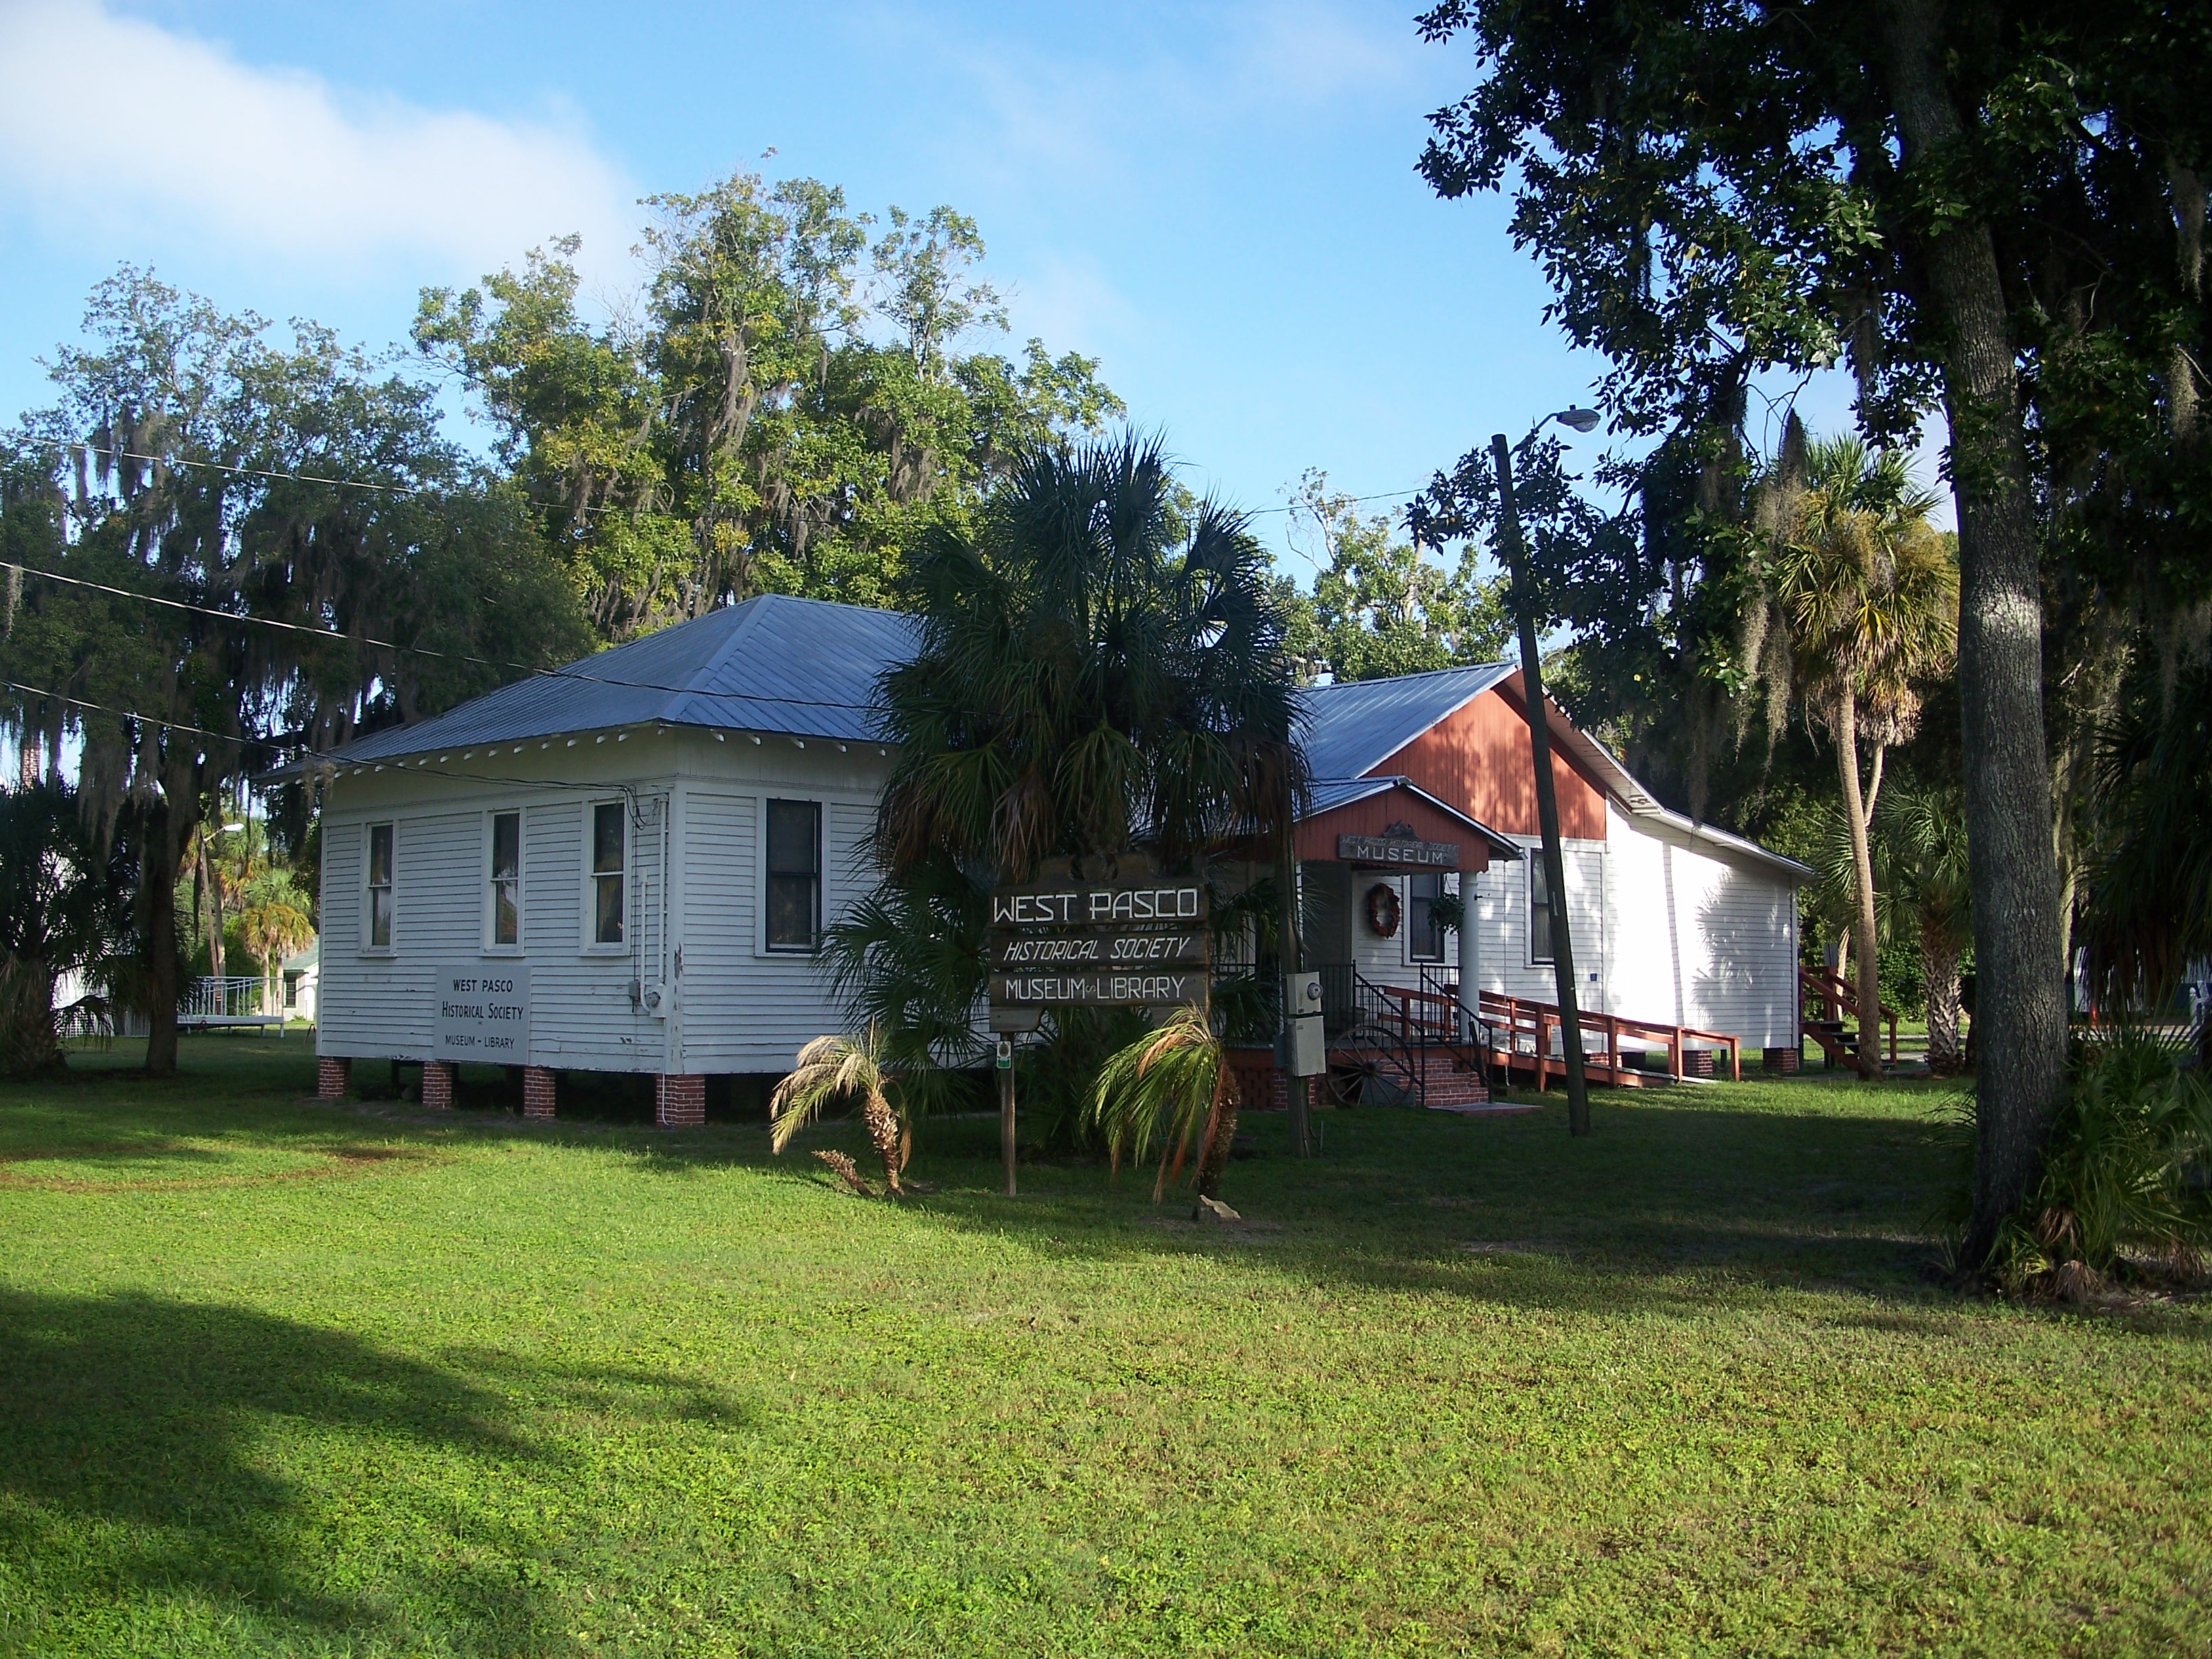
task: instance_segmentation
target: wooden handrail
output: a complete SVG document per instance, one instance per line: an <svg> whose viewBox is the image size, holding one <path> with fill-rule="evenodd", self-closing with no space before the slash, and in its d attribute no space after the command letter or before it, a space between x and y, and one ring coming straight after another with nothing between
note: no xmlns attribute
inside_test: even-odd
<svg viewBox="0 0 2212 1659"><path fill-rule="evenodd" d="M1727 1049L1731 1079L1741 1081L1741 1040L1732 1035L1683 1025L1664 1024L1610 1013L1580 1011L1579 1024L1586 1035L1600 1037L1604 1062L1613 1075L1620 1075L1621 1039L1648 1039L1666 1048L1670 1076L1680 1081L1685 1075L1683 1052L1686 1046L1705 1046ZM1474 1011L1479 1019L1503 1027L1509 1049L1521 1035L1531 1036L1539 1090L1557 1070L1563 1074L1564 1066L1551 1054L1553 1036L1562 1025L1558 1006L1499 993L1479 990ZM1463 1005L1459 996L1424 988L1385 985L1373 988L1396 1004L1395 1020L1401 1039L1411 1041L1417 1031L1441 1033L1446 1041L1457 1042L1456 1013ZM1416 1012L1417 1007L1449 1011L1446 1018Z"/></svg>
<svg viewBox="0 0 2212 1659"><path fill-rule="evenodd" d="M1809 969L1801 965L1798 970L1802 993L1808 990L1821 1000L1822 1018L1841 1023L1857 1017L1855 987L1840 975L1826 968ZM1887 1063L1896 1065L1898 1057L1899 1016L1896 1010L1878 1001L1878 1015L1887 1029Z"/></svg>

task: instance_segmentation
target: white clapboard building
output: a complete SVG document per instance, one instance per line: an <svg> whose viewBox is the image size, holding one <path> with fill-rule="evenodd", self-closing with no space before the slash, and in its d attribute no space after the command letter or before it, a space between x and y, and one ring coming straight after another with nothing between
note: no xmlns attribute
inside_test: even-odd
<svg viewBox="0 0 2212 1659"><path fill-rule="evenodd" d="M878 674L913 648L913 622L894 612L764 595L483 697L434 720L375 732L345 747L325 775L317 1044L325 1091L341 1091L356 1059L422 1061L425 1103L450 1099L453 1064L474 1060L522 1068L526 1112L550 1115L560 1072L614 1072L654 1076L660 1122L700 1121L708 1075L780 1075L803 1042L844 1024L818 969L820 929L872 884L867 838L891 758L869 710ZM1528 926L1530 860L1511 855L1534 841L1531 761L1516 673L1496 665L1314 690L1304 738L1317 787L1299 842L1310 960L1347 964L1368 980L1410 986L1446 967L1496 991L1549 995L1548 966ZM1576 950L1592 977L1584 1006L1735 1032L1747 1047L1795 1046L1795 884L1806 872L1786 859L1667 812L1554 710ZM1423 928L1437 873L1401 874L1334 860L1336 833L1389 830L1409 810L1466 839L1480 903L1466 942ZM1377 883L1391 885L1403 923L1385 938L1369 925L1368 900Z"/></svg>

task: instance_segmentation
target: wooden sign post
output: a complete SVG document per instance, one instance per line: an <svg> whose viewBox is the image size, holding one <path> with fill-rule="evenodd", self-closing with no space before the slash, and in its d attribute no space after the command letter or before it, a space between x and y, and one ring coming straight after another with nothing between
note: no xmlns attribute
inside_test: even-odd
<svg viewBox="0 0 2212 1659"><path fill-rule="evenodd" d="M1035 881L993 890L988 950L991 1030L1002 1035L998 1053L1003 1164L1007 1195L1016 1190L1016 1125L1011 1036L1036 1029L1045 1009L1057 1007L1207 1006L1210 1000L1208 905L1203 879L1162 878L1148 857L1127 855L1050 860Z"/></svg>

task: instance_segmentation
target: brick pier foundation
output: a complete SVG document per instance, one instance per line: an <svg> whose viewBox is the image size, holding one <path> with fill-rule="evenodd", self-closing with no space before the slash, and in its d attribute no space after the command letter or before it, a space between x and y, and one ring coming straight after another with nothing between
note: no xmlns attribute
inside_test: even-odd
<svg viewBox="0 0 2212 1659"><path fill-rule="evenodd" d="M317 1062L317 1097L323 1099L342 1098L349 1087L350 1060L343 1057L319 1056Z"/></svg>
<svg viewBox="0 0 2212 1659"><path fill-rule="evenodd" d="M704 1091L705 1078L703 1074L657 1074L655 1079L655 1126L672 1128L703 1127L704 1121Z"/></svg>
<svg viewBox="0 0 2212 1659"><path fill-rule="evenodd" d="M1802 1061L1802 1049L1798 1047L1769 1047L1764 1048L1762 1054L1762 1069L1770 1075L1798 1073Z"/></svg>
<svg viewBox="0 0 2212 1659"><path fill-rule="evenodd" d="M420 1091L420 1103L428 1109L448 1109L453 1107L455 1069L451 1063L428 1060L423 1063Z"/></svg>
<svg viewBox="0 0 2212 1659"><path fill-rule="evenodd" d="M550 1068L526 1066L523 1070L523 1116L526 1119L550 1121L555 1119L556 1093L556 1073Z"/></svg>

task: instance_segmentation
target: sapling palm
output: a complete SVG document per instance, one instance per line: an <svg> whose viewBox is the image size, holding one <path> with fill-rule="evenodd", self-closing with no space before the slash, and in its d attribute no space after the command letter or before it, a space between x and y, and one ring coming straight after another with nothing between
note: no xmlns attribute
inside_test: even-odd
<svg viewBox="0 0 2212 1659"><path fill-rule="evenodd" d="M1153 1194L1157 1202L1196 1146L1200 1152L1198 1189L1204 1197L1215 1198L1235 1124L1237 1101L1232 1069L1205 1012L1186 1006L1159 1029L1112 1054L1100 1070L1090 1113L1107 1139L1112 1165L1117 1171L1124 1157L1141 1162L1158 1146L1161 1158Z"/></svg>
<svg viewBox="0 0 2212 1659"><path fill-rule="evenodd" d="M897 1081L884 1067L885 1047L879 1028L872 1023L861 1036L825 1036L812 1039L798 1052L793 1071L778 1084L770 1099L772 1150L781 1154L799 1130L814 1120L833 1101L851 1098L859 1101L863 1125L884 1166L886 1191L894 1196L901 1193L900 1176L911 1149L910 1130L904 1114L891 1100Z"/></svg>

